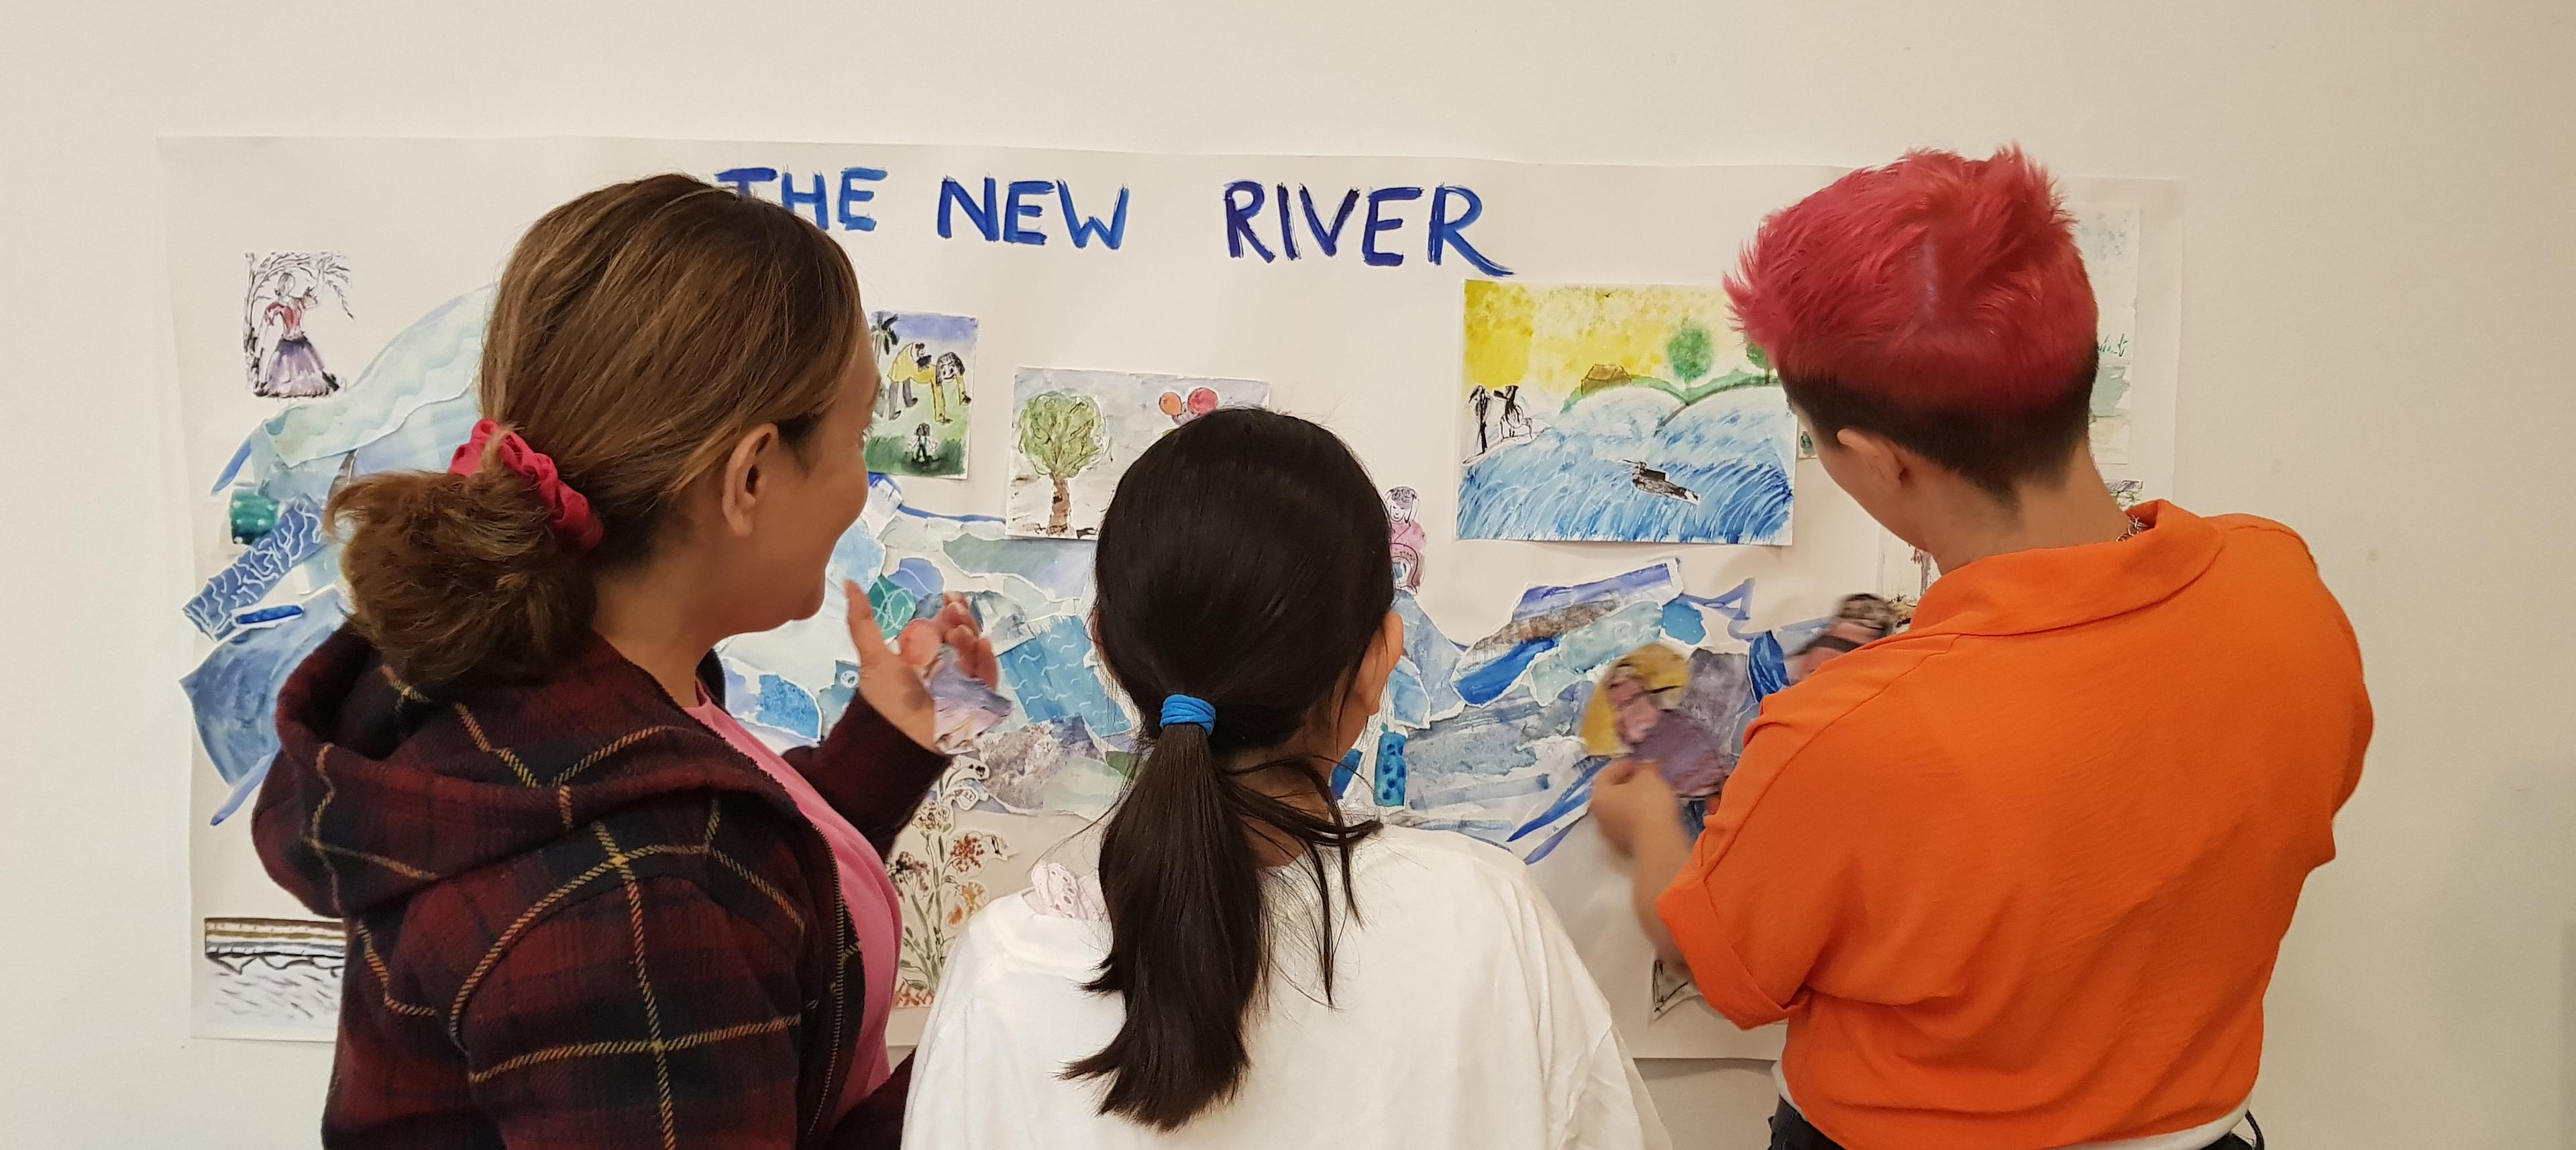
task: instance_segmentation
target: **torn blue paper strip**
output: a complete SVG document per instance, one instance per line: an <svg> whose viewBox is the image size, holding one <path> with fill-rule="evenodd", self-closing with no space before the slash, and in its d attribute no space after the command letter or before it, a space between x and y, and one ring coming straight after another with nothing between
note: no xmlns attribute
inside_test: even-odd
<svg viewBox="0 0 2576 1150"><path fill-rule="evenodd" d="M182 608L186 616L206 636L222 640L232 629L235 614L260 602L295 568L320 553L326 541L319 509L309 501L295 500L280 507L275 526L230 565L207 581L201 591Z"/></svg>
<svg viewBox="0 0 2576 1150"><path fill-rule="evenodd" d="M999 525L973 528L946 543L944 553L961 568L970 571L1017 574L1055 598L1069 600L1088 594L1095 547L1090 541L1005 538Z"/></svg>
<svg viewBox="0 0 2576 1150"><path fill-rule="evenodd" d="M1456 684L1456 669L1465 647L1449 639L1425 614L1412 593L1398 592L1393 607L1405 626L1406 661L1412 664L1423 684L1425 721L1453 714L1465 705Z"/></svg>
<svg viewBox="0 0 2576 1150"><path fill-rule="evenodd" d="M355 380L334 394L292 405L262 426L278 459L288 466L347 454L396 430L423 406L468 395L478 377L486 318L493 293L488 287L448 301L391 339Z"/></svg>
<svg viewBox="0 0 2576 1150"><path fill-rule="evenodd" d="M256 789L280 748L275 719L277 694L295 667L339 627L346 615L337 590L325 589L301 602L294 614L270 619L266 625L244 627L217 644L179 684L190 701L200 742L219 777L233 789L211 818L220 824Z"/></svg>
<svg viewBox="0 0 2576 1150"><path fill-rule="evenodd" d="M811 693L781 675L763 674L756 679L756 691L750 700L751 712L743 717L760 724L784 731L809 741L818 740L822 733L819 706Z"/></svg>
<svg viewBox="0 0 2576 1150"><path fill-rule="evenodd" d="M393 430L357 448L353 453L359 475L392 470L445 470L457 448L467 441L476 422L482 417L476 397L470 394L423 405L412 412Z"/></svg>
<svg viewBox="0 0 2576 1150"><path fill-rule="evenodd" d="M1680 592L1674 561L1667 562L1590 583L1565 587L1535 587L1524 593L1508 625L1470 646L1459 658L1458 690L1466 703L1480 706L1499 697L1538 657L1555 648L1564 637L1634 604L1651 603L1658 608ZM1602 658L1614 657L1629 647L1620 647Z"/></svg>

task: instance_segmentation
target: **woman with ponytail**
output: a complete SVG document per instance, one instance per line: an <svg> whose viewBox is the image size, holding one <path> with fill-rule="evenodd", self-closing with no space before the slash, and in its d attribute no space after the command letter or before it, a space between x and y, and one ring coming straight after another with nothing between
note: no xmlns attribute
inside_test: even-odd
<svg viewBox="0 0 2576 1150"><path fill-rule="evenodd" d="M994 658L961 604L906 629L900 655L885 643L861 594L847 591L863 697L817 747L773 753L725 713L713 648L722 639L812 615L824 604L826 559L868 498L863 438L878 382L855 278L838 245L791 213L682 176L662 176L594 191L548 214L522 240L501 276L478 378L484 419L446 472L365 475L332 497L352 620L298 669L280 696L281 751L259 795L253 833L270 873L315 912L345 920L349 953L322 1142L329 1147L854 1147L897 1143L904 1087L883 1043L900 924L881 856L943 766L921 669L945 645L989 681Z"/></svg>
<svg viewBox="0 0 2576 1150"><path fill-rule="evenodd" d="M1307 421L1261 410L1223 409L1191 422L1146 449L1121 479L1098 536L1095 635L1104 666L1144 715L1146 746L1127 793L1099 835L1096 874L1042 862L1029 892L985 909L952 952L917 1060L906 1145L1006 1150L1171 1147L1540 1150L1668 1145L1596 987L1520 862L1466 836L1345 821L1328 786L1331 773L1374 715L1402 648L1384 506L1366 472L1337 437Z"/></svg>

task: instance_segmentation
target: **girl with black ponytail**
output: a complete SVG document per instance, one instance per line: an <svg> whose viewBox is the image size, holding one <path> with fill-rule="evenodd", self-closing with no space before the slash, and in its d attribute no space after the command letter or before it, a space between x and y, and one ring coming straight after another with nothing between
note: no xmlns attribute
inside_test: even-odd
<svg viewBox="0 0 2576 1150"><path fill-rule="evenodd" d="M1402 650L1385 509L1366 471L1338 439L1315 423L1258 409L1223 409L1190 422L1145 451L1123 476L1098 536L1095 632L1101 661L1144 716L1145 755L1099 838L1096 874L1042 862L1029 892L980 913L952 954L917 1056L906 1142L911 1147L1473 1147L1495 1150L1668 1145L1599 992L1520 862L1466 836L1345 820L1328 779L1374 715Z"/></svg>

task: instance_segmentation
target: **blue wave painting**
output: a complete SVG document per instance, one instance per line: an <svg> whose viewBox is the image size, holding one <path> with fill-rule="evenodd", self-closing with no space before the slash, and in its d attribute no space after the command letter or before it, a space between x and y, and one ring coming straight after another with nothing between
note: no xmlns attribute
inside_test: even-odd
<svg viewBox="0 0 2576 1150"><path fill-rule="evenodd" d="M1755 386L1716 393L1686 407L1666 391L1641 387L1616 388L1580 398L1557 421L1525 440L1505 444L1467 463L1462 477L1458 532L1461 538L1534 540L1781 544L1789 543L1796 428L1782 393L1777 387Z"/></svg>

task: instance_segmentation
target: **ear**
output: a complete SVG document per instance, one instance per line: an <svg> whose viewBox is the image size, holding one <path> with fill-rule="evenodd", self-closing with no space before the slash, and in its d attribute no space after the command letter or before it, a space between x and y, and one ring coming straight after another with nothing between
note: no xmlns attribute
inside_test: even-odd
<svg viewBox="0 0 2576 1150"><path fill-rule="evenodd" d="M719 507L725 527L736 537L747 537L752 531L759 501L769 490L771 481L766 469L775 466L775 448L781 444L775 424L763 424L744 434L728 454L720 474Z"/></svg>
<svg viewBox="0 0 2576 1150"><path fill-rule="evenodd" d="M1363 715L1375 713L1379 707L1394 667L1403 654L1404 630L1401 616L1389 610L1363 658L1352 684L1351 695L1345 706L1359 710Z"/></svg>
<svg viewBox="0 0 2576 1150"><path fill-rule="evenodd" d="M1877 491L1891 493L1899 489L1909 477L1914 461L1912 454L1876 432L1847 427L1836 433L1835 440L1845 453L1848 472L1865 480Z"/></svg>

